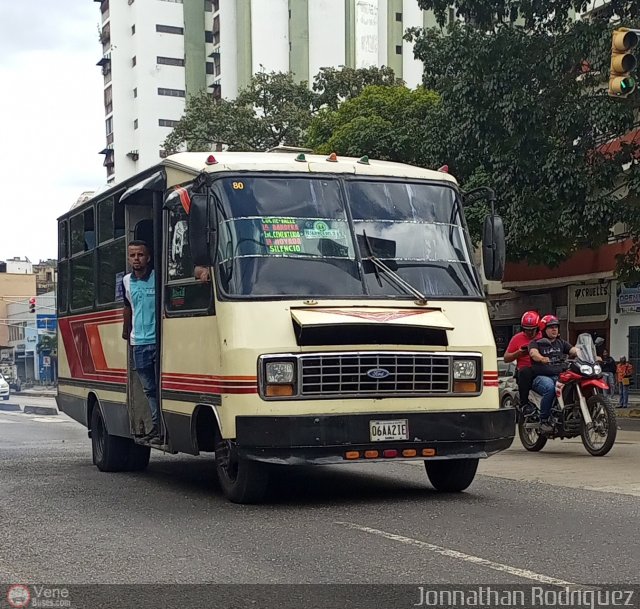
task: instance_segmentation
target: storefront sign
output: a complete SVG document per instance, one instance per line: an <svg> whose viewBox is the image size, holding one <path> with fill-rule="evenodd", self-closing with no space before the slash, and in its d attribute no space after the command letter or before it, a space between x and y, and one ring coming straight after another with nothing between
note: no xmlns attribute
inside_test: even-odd
<svg viewBox="0 0 640 609"><path fill-rule="evenodd" d="M550 294L536 294L532 295L524 295L514 298L494 299L489 301L488 305L491 320L495 322L499 321L508 320L519 321L523 313L528 310L533 310L537 311L542 315L548 312L552 312L552 300Z"/></svg>
<svg viewBox="0 0 640 609"><path fill-rule="evenodd" d="M640 286L635 285L633 286L627 286L623 283L618 283L617 294L617 312L624 314L640 312Z"/></svg>
<svg viewBox="0 0 640 609"><path fill-rule="evenodd" d="M569 286L569 321L574 323L577 322L591 322L604 321L608 319L609 309L609 293L610 285L607 281L606 283L588 284L578 284Z"/></svg>

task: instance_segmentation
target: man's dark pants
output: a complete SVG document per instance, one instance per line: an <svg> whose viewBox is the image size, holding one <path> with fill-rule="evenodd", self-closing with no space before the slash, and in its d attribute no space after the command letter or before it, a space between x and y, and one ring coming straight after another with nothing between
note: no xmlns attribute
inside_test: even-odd
<svg viewBox="0 0 640 609"><path fill-rule="evenodd" d="M519 390L520 406L525 405L528 401L528 396L532 386L534 375L531 367L526 367L524 368L518 368L516 376Z"/></svg>

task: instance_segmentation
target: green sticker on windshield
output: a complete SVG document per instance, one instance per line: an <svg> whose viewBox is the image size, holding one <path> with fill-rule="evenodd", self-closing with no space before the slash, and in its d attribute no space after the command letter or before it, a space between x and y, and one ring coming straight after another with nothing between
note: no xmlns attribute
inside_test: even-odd
<svg viewBox="0 0 640 609"><path fill-rule="evenodd" d="M332 228L323 220L314 221L312 228L304 228L304 237L308 239L344 239L344 236L341 231Z"/></svg>

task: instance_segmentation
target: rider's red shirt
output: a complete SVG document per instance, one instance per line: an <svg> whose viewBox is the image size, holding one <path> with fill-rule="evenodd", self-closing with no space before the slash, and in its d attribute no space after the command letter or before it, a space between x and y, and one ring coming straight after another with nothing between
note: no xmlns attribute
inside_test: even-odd
<svg viewBox="0 0 640 609"><path fill-rule="evenodd" d="M517 352L524 345L528 346L532 339L523 332L520 332L514 335L509 343L506 351L510 353ZM516 360L518 369L532 367L531 357L528 355L523 355ZM533 340L537 340L542 336L538 333Z"/></svg>

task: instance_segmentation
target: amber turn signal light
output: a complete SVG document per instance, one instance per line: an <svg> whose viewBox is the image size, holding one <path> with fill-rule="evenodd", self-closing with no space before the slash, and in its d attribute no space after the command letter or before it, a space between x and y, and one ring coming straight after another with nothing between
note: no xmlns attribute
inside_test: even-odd
<svg viewBox="0 0 640 609"><path fill-rule="evenodd" d="M345 458L351 460L357 459L361 456L360 455L359 451L349 451L345 453Z"/></svg>
<svg viewBox="0 0 640 609"><path fill-rule="evenodd" d="M476 381L454 381L454 393L475 393L478 391Z"/></svg>
<svg viewBox="0 0 640 609"><path fill-rule="evenodd" d="M284 384L280 385L266 385L265 395L268 397L286 397L294 395L294 389L292 384Z"/></svg>
<svg viewBox="0 0 640 609"><path fill-rule="evenodd" d="M431 448L424 448L426 449L422 449L421 454L424 457L428 457L435 456L436 452L435 449Z"/></svg>

